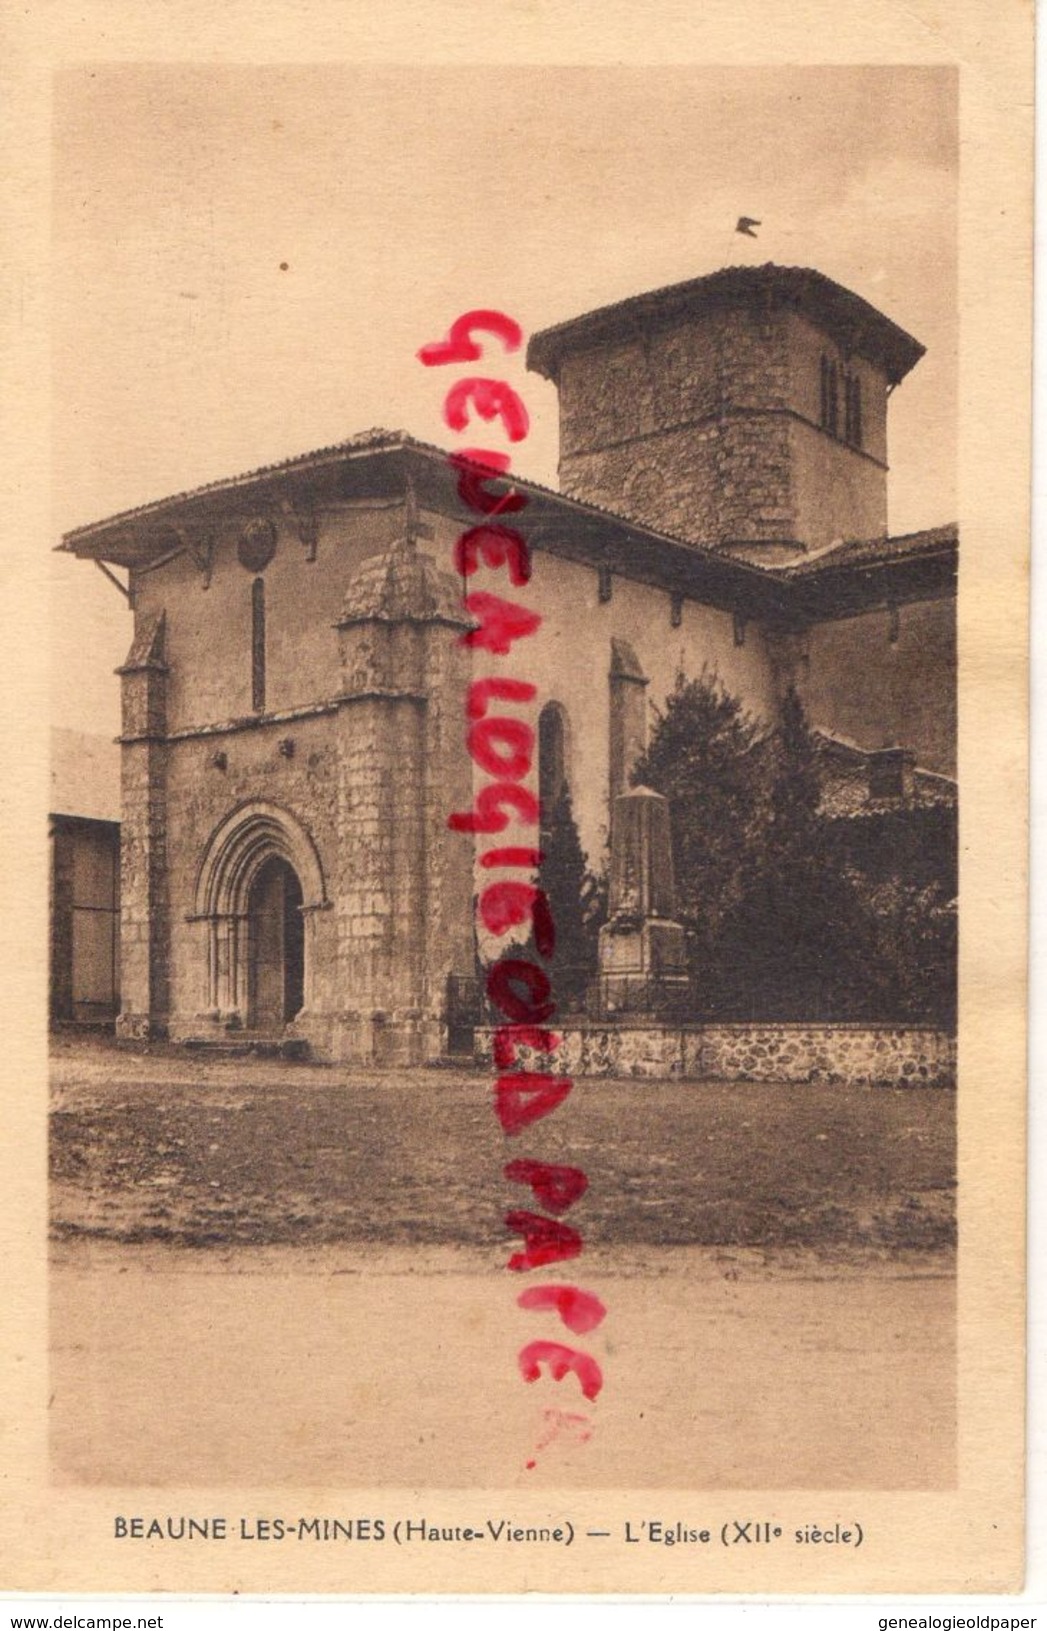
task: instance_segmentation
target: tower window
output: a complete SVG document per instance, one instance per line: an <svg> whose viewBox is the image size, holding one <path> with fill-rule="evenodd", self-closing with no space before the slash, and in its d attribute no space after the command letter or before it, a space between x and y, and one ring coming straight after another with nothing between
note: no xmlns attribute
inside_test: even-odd
<svg viewBox="0 0 1047 1631"><path fill-rule="evenodd" d="M844 373L824 354L821 359L820 388L820 426L834 437L841 438L850 446L860 449L863 444L861 379L858 374ZM841 379L843 390L843 422L840 426L839 395Z"/></svg>
<svg viewBox="0 0 1047 1631"><path fill-rule="evenodd" d="M861 381L858 375L847 375L845 379L845 439L849 445L859 448L862 446L862 422Z"/></svg>
<svg viewBox="0 0 1047 1631"><path fill-rule="evenodd" d="M252 584L252 633L251 656L252 692L252 709L257 712L264 711L266 694L265 647L265 605L264 582L261 577L256 577Z"/></svg>
<svg viewBox="0 0 1047 1631"><path fill-rule="evenodd" d="M838 435L839 414L838 405L838 370L836 364L823 354L821 361L821 427L834 436Z"/></svg>
<svg viewBox="0 0 1047 1631"><path fill-rule="evenodd" d="M598 598L601 603L605 603L611 600L613 583L612 572L610 566L600 565L598 569Z"/></svg>

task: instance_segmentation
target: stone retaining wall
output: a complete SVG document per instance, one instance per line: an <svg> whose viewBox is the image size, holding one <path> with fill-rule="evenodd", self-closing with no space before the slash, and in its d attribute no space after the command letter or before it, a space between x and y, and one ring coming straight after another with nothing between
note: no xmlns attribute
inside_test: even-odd
<svg viewBox="0 0 1047 1631"><path fill-rule="evenodd" d="M523 1047L518 1052L518 1063L525 1068L554 1068L569 1075L586 1076L738 1080L798 1083L822 1082L876 1086L954 1086L956 1071L956 1042L950 1034L927 1027L895 1025L827 1024L715 1024L679 1027L658 1025L596 1023L561 1027L562 1044L551 1060ZM476 1030L477 1061L491 1065L491 1028Z"/></svg>

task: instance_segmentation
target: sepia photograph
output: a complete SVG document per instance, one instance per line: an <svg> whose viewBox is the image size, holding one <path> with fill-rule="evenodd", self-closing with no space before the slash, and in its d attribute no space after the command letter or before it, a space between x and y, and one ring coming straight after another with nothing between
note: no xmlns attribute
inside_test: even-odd
<svg viewBox="0 0 1047 1631"><path fill-rule="evenodd" d="M473 75L134 68L63 75L56 110L60 316L59 544L51 924L54 1476L76 1482L623 1483L658 1486L947 1488L955 1479L956 578L956 75L937 69L518 72L464 187L457 127ZM515 1293L563 1277L591 1284L606 1316L582 1344L606 1386L519 1387L511 1352L497 1365L517 1407L479 1420L461 1367L485 1374L503 1338L561 1342L565 1316L549 1297L520 1312ZM424 1329L450 1374L427 1380L421 1414L387 1402Z"/></svg>

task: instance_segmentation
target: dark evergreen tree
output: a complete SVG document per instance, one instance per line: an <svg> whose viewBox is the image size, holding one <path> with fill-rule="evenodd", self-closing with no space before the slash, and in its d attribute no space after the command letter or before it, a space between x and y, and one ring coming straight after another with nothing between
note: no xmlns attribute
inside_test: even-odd
<svg viewBox="0 0 1047 1631"><path fill-rule="evenodd" d="M569 789L565 781L550 808L541 809L540 846L543 856L538 880L548 896L556 930L556 950L549 967L553 990L560 1004L580 1002L596 969L598 930L604 914L605 888L589 869L575 821Z"/></svg>
<svg viewBox="0 0 1047 1631"><path fill-rule="evenodd" d="M768 760L771 775L769 845L782 856L789 855L797 858L810 852L818 844L820 787L815 745L801 700L794 687L789 687L783 700L779 724L770 739L771 750Z"/></svg>
<svg viewBox="0 0 1047 1631"><path fill-rule="evenodd" d="M859 824L823 811L818 743L795 689L785 695L776 728L763 730L708 670L695 681L679 676L663 711L657 712L650 745L633 772L633 782L651 787L669 797L679 917L685 924L701 1014L726 1018L782 1020L924 1020L948 1025L954 1021L956 980L955 840L948 812L907 807L871 813Z"/></svg>
<svg viewBox="0 0 1047 1631"><path fill-rule="evenodd" d="M719 950L734 983L733 1002L743 1016L789 1019L839 1019L859 1017L869 1003L872 944L868 907L849 872L840 866L825 841L826 827L821 811L816 747L799 695L791 688L783 700L779 725L767 741L768 821L745 889L724 925Z"/></svg>
<svg viewBox="0 0 1047 1631"><path fill-rule="evenodd" d="M663 710L656 710L650 745L633 770L633 783L650 787L669 798L678 916L687 928L692 965L707 1006L715 1010L725 978L721 948L724 923L745 896L763 844L768 814L767 745L756 723L710 670L704 669L698 679L688 680L680 674Z"/></svg>
<svg viewBox="0 0 1047 1631"><path fill-rule="evenodd" d="M889 813L863 839L822 812L818 746L796 691L786 693L776 729L764 733L712 674L691 682L679 677L633 779L670 797L679 917L686 923L701 1012L726 1018L779 1020L928 1019L948 1025L954 1017L956 933L954 866L942 824L914 821L911 810Z"/></svg>

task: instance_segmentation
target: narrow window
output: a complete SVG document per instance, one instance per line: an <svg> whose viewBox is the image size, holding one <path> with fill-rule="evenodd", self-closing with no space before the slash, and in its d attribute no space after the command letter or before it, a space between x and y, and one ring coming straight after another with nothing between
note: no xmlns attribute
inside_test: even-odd
<svg viewBox="0 0 1047 1631"><path fill-rule="evenodd" d="M845 400L844 439L850 445L860 449L862 443L861 400L861 384L859 376L855 374L844 375Z"/></svg>
<svg viewBox="0 0 1047 1631"><path fill-rule="evenodd" d="M538 727L538 770L540 817L543 830L548 828L550 815L561 798L567 786L565 713L561 705L554 701L546 704L539 714Z"/></svg>
<svg viewBox="0 0 1047 1631"><path fill-rule="evenodd" d="M670 612L671 627L678 628L682 625L683 611L683 593L676 592L671 595Z"/></svg>
<svg viewBox="0 0 1047 1631"><path fill-rule="evenodd" d="M612 597L612 576L611 567L601 565L598 569L598 598L601 603L609 602Z"/></svg>
<svg viewBox="0 0 1047 1631"><path fill-rule="evenodd" d="M838 380L838 370L836 365L824 354L821 358L820 385L820 421L822 428L834 436L839 435ZM845 411L849 411L846 406L850 401L847 378L845 377Z"/></svg>
<svg viewBox="0 0 1047 1631"><path fill-rule="evenodd" d="M266 677L265 668L265 605L264 580L257 576L252 582L252 709L257 712L263 711L265 707Z"/></svg>

